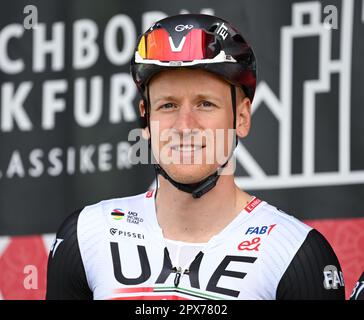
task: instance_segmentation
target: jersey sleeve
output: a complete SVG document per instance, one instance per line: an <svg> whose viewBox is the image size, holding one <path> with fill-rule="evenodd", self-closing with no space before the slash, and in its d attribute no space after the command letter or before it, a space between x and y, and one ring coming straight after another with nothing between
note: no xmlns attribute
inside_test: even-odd
<svg viewBox="0 0 364 320"><path fill-rule="evenodd" d="M276 300L310 300L314 299L323 300L345 300L345 292L343 276L339 262L332 248L323 235L313 228L308 234L305 240L295 255L282 277L278 285L276 295Z"/></svg>
<svg viewBox="0 0 364 320"><path fill-rule="evenodd" d="M77 233L77 226L79 214L83 210L77 210L66 219L58 231L50 252L48 260L47 279L47 283L46 300L56 300L93 299L93 294L88 285L78 242Z"/></svg>

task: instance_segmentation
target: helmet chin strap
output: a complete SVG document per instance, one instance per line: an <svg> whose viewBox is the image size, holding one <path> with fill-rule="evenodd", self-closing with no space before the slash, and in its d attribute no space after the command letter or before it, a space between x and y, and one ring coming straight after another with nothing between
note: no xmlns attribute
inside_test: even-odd
<svg viewBox="0 0 364 320"><path fill-rule="evenodd" d="M199 198L213 188L216 184L219 177L218 172L219 171L217 171L211 175L204 179L196 183L186 184L181 183L174 180L173 180L159 164L154 164L154 167L158 175L159 174L160 174L165 178L174 186L178 189L187 193L191 193L193 198Z"/></svg>
<svg viewBox="0 0 364 320"><path fill-rule="evenodd" d="M187 184L182 183L178 182L171 178L163 168L158 164L154 164L154 168L156 173L157 182L158 184L158 174L162 175L166 179L174 186L178 189L187 193L191 193L193 198L199 198L215 187L218 180L220 176L219 171L220 169L225 167L233 154L233 150L225 163L216 171L212 174L200 181L195 183ZM231 85L231 93L233 113L233 128L236 128L236 90L234 85ZM151 133L150 129L149 114L149 104L150 100L149 95L149 87L147 87L147 99L144 98L144 103L147 104L145 109L148 110L145 115L150 134ZM148 141L148 145L151 150L151 137ZM235 148L238 142L238 141L236 136L236 141ZM155 197L157 192L157 187Z"/></svg>

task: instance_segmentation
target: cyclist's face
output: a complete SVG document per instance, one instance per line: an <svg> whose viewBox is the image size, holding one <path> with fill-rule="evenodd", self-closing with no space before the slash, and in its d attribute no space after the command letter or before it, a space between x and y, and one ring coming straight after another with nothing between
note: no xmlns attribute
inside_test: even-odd
<svg viewBox="0 0 364 320"><path fill-rule="evenodd" d="M226 162L234 144L233 116L230 86L226 81L208 72L197 69L173 69L158 74L150 81L149 88L151 110L150 114L152 146L154 156L171 177L182 183L193 183L201 180L214 172L219 167ZM237 135L246 136L249 129L250 119L247 127L241 128L242 117L241 112L244 103L250 118L250 100L243 97L241 90L236 90L238 106L237 119Z"/></svg>

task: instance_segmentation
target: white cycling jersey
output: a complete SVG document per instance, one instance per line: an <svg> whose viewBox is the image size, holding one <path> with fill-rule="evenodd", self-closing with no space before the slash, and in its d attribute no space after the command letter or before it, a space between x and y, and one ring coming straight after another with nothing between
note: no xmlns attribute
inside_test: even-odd
<svg viewBox="0 0 364 320"><path fill-rule="evenodd" d="M140 299L257 299L343 298L344 292L342 276L339 263L329 244L318 232L295 218L254 197L246 207L220 232L204 244L188 244L164 239L163 233L158 223L155 208L155 199L153 191L134 196L104 201L85 208L68 219L61 228L49 259L47 298ZM327 267L330 273L324 274Z"/></svg>

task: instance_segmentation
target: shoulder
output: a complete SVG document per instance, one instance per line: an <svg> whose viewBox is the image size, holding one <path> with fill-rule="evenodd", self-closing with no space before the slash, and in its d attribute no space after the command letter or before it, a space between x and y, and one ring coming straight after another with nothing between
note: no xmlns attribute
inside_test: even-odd
<svg viewBox="0 0 364 320"><path fill-rule="evenodd" d="M49 254L47 270L47 286L46 299L92 299L92 292L88 285L79 246L77 231L78 218L81 210L77 210L65 219L57 233Z"/></svg>
<svg viewBox="0 0 364 320"><path fill-rule="evenodd" d="M82 209L77 209L65 219L59 228L56 234L56 237L51 247L50 252L50 256L53 258L60 244L62 244L61 248L62 247L66 245L73 246L73 243L77 243L77 225L79 216Z"/></svg>
<svg viewBox="0 0 364 320"><path fill-rule="evenodd" d="M307 249L310 248L311 252L321 250L321 256L333 251L331 246L324 236L317 230L315 229L291 215L271 205L267 204L263 208L261 216L265 221L269 221L276 224L276 229L275 236L282 238L286 240L290 237L290 242L296 242L299 246L299 250Z"/></svg>
<svg viewBox="0 0 364 320"><path fill-rule="evenodd" d="M94 266L98 266L102 262L104 258L102 254L104 239L111 227L110 223L115 222L123 213L134 212L129 208L141 208L144 204L144 200L148 193L144 193L135 196L105 200L95 204L76 210L65 219L58 230L49 255L47 277L47 299L92 299L93 295L92 293L95 287L94 282Z"/></svg>
<svg viewBox="0 0 364 320"><path fill-rule="evenodd" d="M266 204L262 206L262 210L266 217L267 217L271 216L273 220L274 219L280 222L287 227L306 228L309 226L300 220L290 213L282 210L278 208L273 205L266 202L263 203Z"/></svg>
<svg viewBox="0 0 364 320"><path fill-rule="evenodd" d="M262 219L276 225L274 231L271 236L271 242L268 247L271 252L277 252L270 255L269 261L280 267L278 272L276 273L278 282L276 293L276 299L345 299L344 280L339 261L333 249L327 240L318 230L314 229L296 218L268 204L262 207L260 214Z"/></svg>
<svg viewBox="0 0 364 320"><path fill-rule="evenodd" d="M148 196L148 192L143 193L131 196L111 199L103 200L95 204L89 205L83 208L80 213L80 219L84 220L85 219L90 222L94 219L106 218L110 216L116 218L123 215L127 211L131 209L142 210L145 204L145 200Z"/></svg>
<svg viewBox="0 0 364 320"><path fill-rule="evenodd" d="M300 246L303 242L307 235L313 228L303 222L292 215L287 213L268 203L263 202L255 218L256 223L260 224L260 225L264 224L272 228L271 238L275 238L279 242L288 240L289 243L294 244Z"/></svg>
<svg viewBox="0 0 364 320"><path fill-rule="evenodd" d="M272 231L266 238L265 248L268 253L264 259L264 266L269 266L269 281L274 281L276 289L276 299L344 299L344 283L340 265L335 253L331 246L322 234L308 225L291 215L265 202L257 212L256 222L259 226L263 224Z"/></svg>
<svg viewBox="0 0 364 320"><path fill-rule="evenodd" d="M144 228L144 223L139 223L139 221L145 221L150 217L149 212L154 209L154 202L150 192L147 192L127 197L115 198L101 201L95 204L89 205L83 208L79 214L77 224L77 238L82 256L88 252L96 252L96 248L105 240L105 236L110 232L111 228L121 228L127 224L136 228ZM91 250L88 248L94 248Z"/></svg>
<svg viewBox="0 0 364 320"><path fill-rule="evenodd" d="M130 208L137 210L138 207L141 211L144 204L144 199L148 196L148 192L140 194L126 197L116 198L105 200L99 202L76 210L66 217L60 226L57 232L55 241L51 249L51 254L58 244L57 239L62 239L62 242L76 243L80 244L84 238L92 238L96 241L101 227L108 225L108 221L111 221L121 219L123 215L129 213Z"/></svg>
<svg viewBox="0 0 364 320"><path fill-rule="evenodd" d="M73 237L73 241L78 241L80 246L86 241L93 239L92 242L100 240L102 228L109 226L118 220L122 220L123 218L131 213L138 213L140 217L144 214L144 210L146 203L150 206L153 201L145 202L151 198L149 190L148 192L126 197L107 199L94 204L88 205L83 208L76 210L65 219L58 230L57 237L62 239L69 238L72 233Z"/></svg>
<svg viewBox="0 0 364 320"><path fill-rule="evenodd" d="M66 238L70 238L75 236L75 233L77 229L77 224L79 216L82 210L83 209L78 209L74 211L69 215L66 218L62 223L58 230L57 234L57 238L62 238L62 239Z"/></svg>

